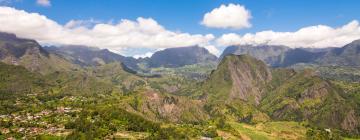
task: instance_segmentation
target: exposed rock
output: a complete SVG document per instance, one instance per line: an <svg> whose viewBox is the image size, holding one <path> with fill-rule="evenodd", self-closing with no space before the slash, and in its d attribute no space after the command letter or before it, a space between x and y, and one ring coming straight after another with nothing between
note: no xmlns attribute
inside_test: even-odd
<svg viewBox="0 0 360 140"><path fill-rule="evenodd" d="M350 110L345 117L342 123L341 124L341 128L348 131L349 132L354 132L358 134L360 130L359 131L360 127L359 129L360 124L359 123L359 119L356 115L354 110Z"/></svg>

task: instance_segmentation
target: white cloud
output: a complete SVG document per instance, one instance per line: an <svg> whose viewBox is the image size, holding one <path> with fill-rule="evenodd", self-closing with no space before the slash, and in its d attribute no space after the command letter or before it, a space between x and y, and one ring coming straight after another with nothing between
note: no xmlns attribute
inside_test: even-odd
<svg viewBox="0 0 360 140"><path fill-rule="evenodd" d="M245 8L244 6L237 4L229 4L227 5L222 5L218 8L213 9L212 11L205 14L201 23L202 24L208 27L221 28L227 28L238 29L247 28L251 27L251 24L249 20L252 18L250 11Z"/></svg>
<svg viewBox="0 0 360 140"><path fill-rule="evenodd" d="M226 34L222 35L221 37L216 40L218 46L223 46L236 45L251 44L255 45L259 44L280 45L284 45L292 47L311 47L315 48L330 47L340 47L347 44L356 39L360 39L360 28L359 23L356 19L343 26L335 28L324 25L311 26L302 28L294 32L276 32L271 30L267 31L263 31L255 33L248 33L242 36L234 33Z"/></svg>
<svg viewBox="0 0 360 140"><path fill-rule="evenodd" d="M136 49L141 52L139 53L140 52L134 53L136 54L132 56L135 58L144 58L149 57L149 58L156 52L161 51L167 49L165 48L160 48L149 50L149 48L146 52L146 49L141 49L141 47L140 50Z"/></svg>
<svg viewBox="0 0 360 140"><path fill-rule="evenodd" d="M29 13L25 11L7 7L0 7L0 31L14 33L21 37L36 39L38 41L43 44L67 44L80 45L93 46L101 48L105 48L115 50L120 50L123 48L166 48L199 45L206 45L215 38L212 34L203 35L199 34L191 34L171 31L167 30L162 26L157 23L154 19L138 17L135 21L123 19L116 24L106 23L96 23L90 28L83 24L83 22L74 20L69 22L65 25L61 25L45 16L35 13Z"/></svg>
<svg viewBox="0 0 360 140"><path fill-rule="evenodd" d="M149 57L149 58L155 53L153 52L146 52L148 53L137 55L132 56L137 59L140 58L144 58Z"/></svg>
<svg viewBox="0 0 360 140"><path fill-rule="evenodd" d="M211 45L206 45L208 46L202 46L209 51L211 53L217 56L221 55L220 54L220 52L215 46Z"/></svg>
<svg viewBox="0 0 360 140"><path fill-rule="evenodd" d="M48 7L46 6L51 6L51 4L50 0L37 0L36 2L38 5Z"/></svg>

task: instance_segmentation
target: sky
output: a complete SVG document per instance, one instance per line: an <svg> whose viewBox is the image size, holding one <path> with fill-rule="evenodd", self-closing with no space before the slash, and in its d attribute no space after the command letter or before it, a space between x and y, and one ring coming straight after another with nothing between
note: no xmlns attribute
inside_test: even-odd
<svg viewBox="0 0 360 140"><path fill-rule="evenodd" d="M337 0L220 0L89 0L0 0L0 31L11 32L21 37L37 39L43 45L83 45L104 48L128 56L150 56L155 51L167 48L198 45L205 48L218 56L226 46L248 44L256 45L260 44L279 45L286 45L293 48L302 47L320 48L325 47L340 47L356 39L360 39L360 28L359 24L360 16L360 1L356 0L341 1Z"/></svg>

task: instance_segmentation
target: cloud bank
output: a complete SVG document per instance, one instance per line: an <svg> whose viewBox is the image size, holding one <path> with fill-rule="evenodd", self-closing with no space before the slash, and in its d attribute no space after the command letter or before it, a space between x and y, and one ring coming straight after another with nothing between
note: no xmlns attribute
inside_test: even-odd
<svg viewBox="0 0 360 140"><path fill-rule="evenodd" d="M250 44L253 45L265 44L274 45L284 45L295 48L298 47L310 47L314 48L333 47L340 47L345 45L353 41L353 40L360 39L360 28L358 20L354 20L345 25L340 27L334 28L324 25L311 26L302 28L294 32L276 32L271 30L267 31L263 31L255 33L248 33L244 35L241 35L233 33L225 34L220 37L216 40L217 45L221 46L240 45Z"/></svg>
<svg viewBox="0 0 360 140"><path fill-rule="evenodd" d="M14 33L20 37L31 38L36 40L43 44L47 44L68 45L66 44L93 46L101 48L105 48L115 50L120 50L123 48L165 48L189 46L197 45L204 46L209 44L209 42L215 38L212 34L203 35L199 34L190 34L186 33L169 31L159 24L152 18L146 18L138 17L135 21L124 19L115 24L109 23L96 23L91 27L88 26L89 23L94 21L84 21L74 20L70 21L65 25L61 25L43 15L36 13L29 13L25 11L7 7L0 7L0 31Z"/></svg>
<svg viewBox="0 0 360 140"><path fill-rule="evenodd" d="M153 19L140 17L135 20L131 20L123 19L116 23L114 22L105 23L94 19L84 20L72 20L64 25L59 24L43 15L36 13L31 13L13 8L4 6L0 6L0 31L14 33L20 37L34 39L45 45L80 45L91 46L100 48L104 48L118 52L126 52L126 48L139 49L145 49L156 50L159 48L168 48L190 46L198 45L207 49L215 55L219 55L220 53L217 47L223 47L233 45L241 45L248 44L257 45L261 44L278 45L284 45L295 48L298 47L311 47L315 48L330 47L340 47L352 41L360 38L360 26L357 20L352 21L340 27L332 27L325 25L320 25L305 27L293 32L278 32L270 30L253 33L249 33L242 35L234 33L224 34L215 40L215 36L211 34L192 34L167 30ZM242 8L244 12L248 10L239 5L229 4L228 6L223 5L207 14L211 14L225 13L227 12L218 12L231 7L234 9ZM151 56L152 51L147 51L150 53L145 52L137 53L139 57ZM235 28L235 25L232 25L232 20L221 20L228 21L227 26L221 26L224 28ZM243 27L247 27L251 26L250 22L244 22ZM250 13L247 14L251 17Z"/></svg>
<svg viewBox="0 0 360 140"><path fill-rule="evenodd" d="M251 20L251 15L250 11L245 8L244 6L237 4L230 4L226 5L222 5L218 8L213 9L212 11L205 14L201 23L203 25L208 26L206 27L221 28L225 28L238 29L247 28L251 27L250 18Z"/></svg>

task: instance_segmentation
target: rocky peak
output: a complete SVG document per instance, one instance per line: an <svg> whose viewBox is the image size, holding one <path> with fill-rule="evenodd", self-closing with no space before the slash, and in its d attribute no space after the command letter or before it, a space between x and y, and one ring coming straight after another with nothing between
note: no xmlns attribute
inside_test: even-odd
<svg viewBox="0 0 360 140"><path fill-rule="evenodd" d="M205 82L211 87L217 87L223 85L230 89L223 89L218 92L216 88L212 94L217 94L221 93L227 100L240 99L255 104L259 104L260 101L265 91L264 90L266 85L272 78L271 73L269 69L265 63L252 57L248 55L226 55L220 63L217 69L211 73L209 80Z"/></svg>

